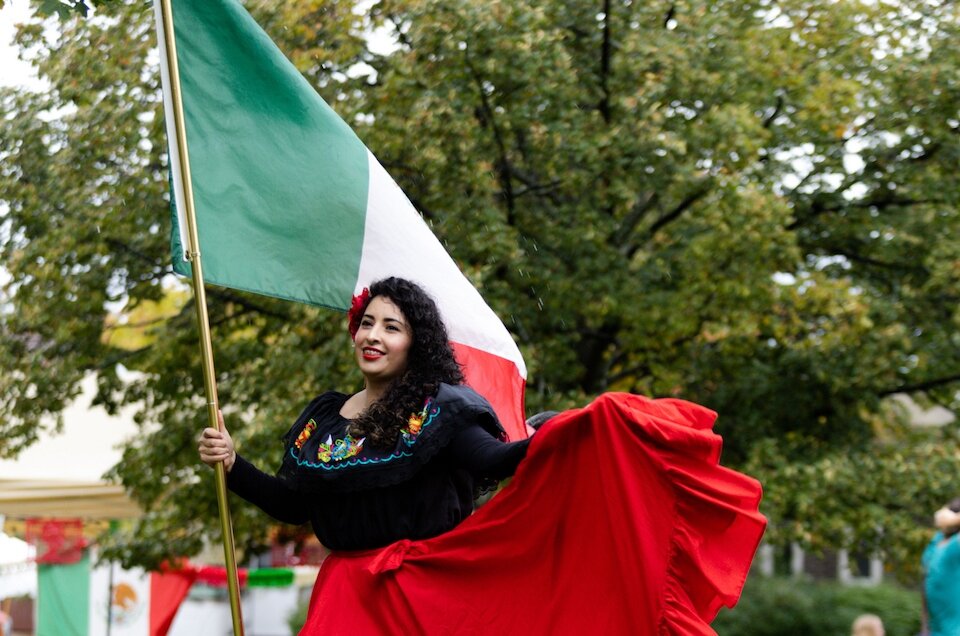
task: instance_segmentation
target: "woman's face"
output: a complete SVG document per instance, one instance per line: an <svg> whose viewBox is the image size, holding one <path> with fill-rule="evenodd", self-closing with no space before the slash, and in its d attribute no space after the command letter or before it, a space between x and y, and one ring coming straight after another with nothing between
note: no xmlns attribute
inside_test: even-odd
<svg viewBox="0 0 960 636"><path fill-rule="evenodd" d="M361 320L354 342L357 363L368 383L384 384L398 377L406 370L408 353L413 339L412 330L401 310L388 297L376 296L368 303Z"/></svg>

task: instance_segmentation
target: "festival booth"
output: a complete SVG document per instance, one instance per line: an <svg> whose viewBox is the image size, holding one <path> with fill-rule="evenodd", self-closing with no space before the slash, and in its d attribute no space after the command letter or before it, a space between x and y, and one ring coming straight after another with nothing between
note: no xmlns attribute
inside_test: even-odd
<svg viewBox="0 0 960 636"><path fill-rule="evenodd" d="M109 530L111 524L137 518L142 512L120 486L103 481L100 476L121 459L119 444L137 431L130 418L108 416L101 408L88 408L93 389L92 381L87 381L81 398L65 412L63 432L47 435L13 460L0 460L0 515L7 554L0 554L0 563L6 572L16 573L22 582L17 587L0 588L7 607L15 597L20 604L29 596L34 600L33 615L14 624L15 630L44 636L207 636L231 631L230 609L226 599L226 572L222 566L193 564L184 559L162 572L123 569L116 563L97 562L96 538ZM300 595L310 590L317 568L291 566L304 562L305 550L294 548L293 538L278 534L274 549L263 561L283 566L241 571L244 617L248 636L285 636L290 633L287 620L296 608ZM34 548L31 552L13 538L24 540ZM209 551L215 560L217 549Z"/></svg>
<svg viewBox="0 0 960 636"><path fill-rule="evenodd" d="M111 521L136 517L140 511L127 497L121 487L101 482L22 478L5 478L0 472L0 514L4 516L3 530L6 535L24 540L34 548L26 564L32 571L34 579L27 592L35 598L33 617L30 625L14 625L18 629L35 630L37 634L98 634L94 608L100 606L112 611L112 607L107 601L111 588L109 577L101 583L90 567L96 537L107 530ZM143 594L120 594L124 607L142 604ZM109 621L103 621L105 632Z"/></svg>
<svg viewBox="0 0 960 636"><path fill-rule="evenodd" d="M17 629L42 635L87 636L207 636L211 633L227 633L230 629L229 606L225 603L226 571L222 566L198 565L183 560L159 572L147 572L139 568L125 569L114 563L97 561L93 538L107 527L101 522L78 519L30 517L24 520L6 519L6 530L24 537L36 548L34 557L36 584L34 619L27 624L16 625ZM240 568L247 633L253 636L284 636L290 632L286 620L295 611L301 590L308 589L316 572L315 568ZM0 510L8 498L6 491L0 499Z"/></svg>
<svg viewBox="0 0 960 636"><path fill-rule="evenodd" d="M130 417L111 417L101 408L89 407L95 392L95 379L89 377L84 380L80 397L63 412L63 429L57 433L43 432L37 442L13 459L0 461L0 515L3 519L4 546L24 546L17 539L26 541L35 548L31 552L8 549L0 558L6 569L16 574L21 584L4 592L5 597L33 598L31 621L15 623L16 629L39 634L86 634L88 630L70 632L71 626L49 623L47 610L56 607L55 596L47 593L50 584L59 580L59 574L76 570L84 559L95 538L108 528L110 521L137 517L141 513L120 486L105 482L101 476L120 459L119 444L137 431Z"/></svg>

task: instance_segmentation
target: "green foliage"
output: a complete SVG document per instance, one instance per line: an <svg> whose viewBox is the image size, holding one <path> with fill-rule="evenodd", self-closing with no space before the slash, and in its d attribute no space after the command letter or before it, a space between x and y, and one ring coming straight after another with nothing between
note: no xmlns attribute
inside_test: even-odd
<svg viewBox="0 0 960 636"><path fill-rule="evenodd" d="M604 389L682 396L718 410L728 464L750 467L767 485L766 510L778 521L771 538L802 538L808 545L866 541L905 564L960 457L935 448L951 440L913 438L896 427L884 399L895 391L955 407L960 364L957 299L960 280L960 147L958 17L956 4L734 0L659 3L567 0L382 0L376 3L325 0L249 1L248 7L284 51L381 159L515 336L529 365L528 410L574 407ZM211 473L197 464L194 440L205 419L193 306L171 275L168 252L167 167L150 5L134 1L99 3L93 18L73 13L21 26L17 44L49 87L40 94L17 88L0 90L0 254L7 272L0 311L0 454L9 458L36 440L42 422L61 413L88 372L99 376L99 401L111 409L135 404L143 429L112 473L148 511L145 518L120 536L117 548L126 562L155 563L172 550L188 552L217 535ZM279 437L309 398L328 387L357 387L342 316L215 287L209 290L220 398L243 453L265 467L275 465ZM264 540L263 518L245 505L233 508L238 543L252 550ZM386 51L364 38L371 29L391 34L397 45ZM150 330L118 337L118 313ZM877 540L876 522L896 528Z"/></svg>
<svg viewBox="0 0 960 636"><path fill-rule="evenodd" d="M921 599L918 592L891 585L873 587L845 586L834 583L816 583L794 579L754 576L748 581L738 605L731 610L722 610L712 626L720 636L820 636L849 634L854 621L860 614L875 614L882 619L887 636L912 636L919 632Z"/></svg>
<svg viewBox="0 0 960 636"><path fill-rule="evenodd" d="M902 580L918 581L920 573L920 555L934 532L929 528L932 512L957 495L954 469L960 459L960 429L950 427L942 431L905 438L896 444L878 441L861 450L827 453L812 461L801 450L791 449L791 442L769 440L757 445L745 469L763 482L765 495L764 511L774 521L767 531L766 540L776 544L793 542L813 551L836 548L883 555L886 566L896 572Z"/></svg>
<svg viewBox="0 0 960 636"><path fill-rule="evenodd" d="M292 634L298 634L305 624L309 605L308 601L309 597L300 598L295 610L288 619L288 624Z"/></svg>

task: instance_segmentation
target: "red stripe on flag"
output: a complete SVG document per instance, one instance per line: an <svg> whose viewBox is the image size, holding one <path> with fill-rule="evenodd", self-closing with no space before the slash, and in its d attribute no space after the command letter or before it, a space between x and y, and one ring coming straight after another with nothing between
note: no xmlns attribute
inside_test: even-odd
<svg viewBox="0 0 960 636"><path fill-rule="evenodd" d="M150 573L149 635L154 636L165 636L168 632L179 608L186 597L196 577L196 570L177 570L161 573Z"/></svg>
<svg viewBox="0 0 960 636"><path fill-rule="evenodd" d="M463 368L466 383L491 403L510 440L515 441L527 438L528 434L525 422L523 401L525 382L514 363L504 358L470 346L455 342L450 342L456 357Z"/></svg>

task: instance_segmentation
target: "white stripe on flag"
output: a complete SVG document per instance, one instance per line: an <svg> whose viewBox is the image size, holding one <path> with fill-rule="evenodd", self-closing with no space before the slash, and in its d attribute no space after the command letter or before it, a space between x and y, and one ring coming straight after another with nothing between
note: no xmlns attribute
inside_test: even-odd
<svg viewBox="0 0 960 636"><path fill-rule="evenodd" d="M421 284L437 302L452 341L462 343L511 361L522 378L526 378L526 368L518 348L504 325L462 273L402 191L368 150L370 178L364 238L356 292L376 280L390 276L404 277Z"/></svg>
<svg viewBox="0 0 960 636"><path fill-rule="evenodd" d="M110 562L101 564L91 570L90 585L89 636L150 636L150 575L140 568L125 570L117 563Z"/></svg>
<svg viewBox="0 0 960 636"><path fill-rule="evenodd" d="M167 53L160 1L155 1L154 5L158 36L162 85L163 107L167 134L169 159L172 181L171 188L173 192L175 206L178 217L178 228L184 261L189 247L188 228L185 216L185 200L184 187L181 177L181 170L178 141L174 131L176 130L171 92L172 81L167 60Z"/></svg>

